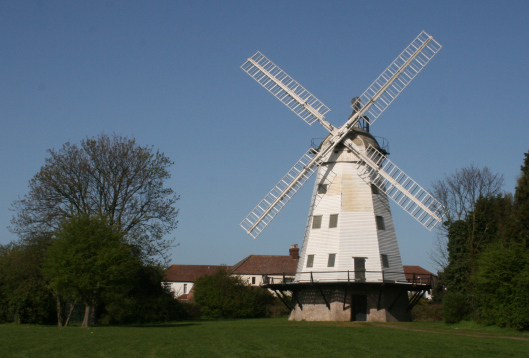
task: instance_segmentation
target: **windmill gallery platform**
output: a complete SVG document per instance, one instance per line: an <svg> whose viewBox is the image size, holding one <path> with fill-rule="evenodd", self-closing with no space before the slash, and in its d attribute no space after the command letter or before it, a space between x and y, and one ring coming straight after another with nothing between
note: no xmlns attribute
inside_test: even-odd
<svg viewBox="0 0 529 358"><path fill-rule="evenodd" d="M340 275L343 280L337 281L318 280L319 272L312 272L308 275L306 281L290 282L286 278L280 283L266 284L267 280L264 276L264 287L273 291L291 311L289 320L324 321L377 321L381 322L398 321L412 321L411 310L423 295L430 291L436 280L436 276L411 274L406 276L407 281L403 282L388 281L370 282L364 279L355 278L365 273L343 272L334 272Z"/></svg>

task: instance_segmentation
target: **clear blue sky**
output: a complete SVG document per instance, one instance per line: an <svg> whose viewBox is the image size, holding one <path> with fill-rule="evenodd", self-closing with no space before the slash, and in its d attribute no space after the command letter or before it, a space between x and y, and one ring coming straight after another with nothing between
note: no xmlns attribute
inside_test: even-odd
<svg viewBox="0 0 529 358"><path fill-rule="evenodd" d="M505 191L513 192L524 154L529 150L528 96L529 92L529 1L62 1L5 1L0 1L0 169L0 244L17 238L6 229L12 216L11 202L27 193L27 183L43 164L47 148L59 148L67 141L76 142L103 132L135 137L141 145L154 145L175 161L169 186L181 195L179 228L172 233L180 245L172 251L172 264L233 264L250 254L287 254L289 245L302 242L313 182L307 184L256 241L237 225L307 149L312 139L326 135L317 123L310 128L238 67L259 49L333 110L326 117L332 124L341 125L350 113L349 99L362 93L387 66L423 29L444 45L441 51L371 128L374 134L389 139L392 160L425 188L448 173L474 162L505 175ZM395 205L393 211L404 264L433 268L428 258L435 236Z"/></svg>

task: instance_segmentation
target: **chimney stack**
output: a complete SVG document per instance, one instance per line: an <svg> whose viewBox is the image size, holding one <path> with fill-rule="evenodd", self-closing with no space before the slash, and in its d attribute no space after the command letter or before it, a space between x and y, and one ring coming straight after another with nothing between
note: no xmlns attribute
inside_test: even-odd
<svg viewBox="0 0 529 358"><path fill-rule="evenodd" d="M290 255L292 259L297 260L299 259L299 249L297 244L293 244L295 245L291 245L289 252Z"/></svg>

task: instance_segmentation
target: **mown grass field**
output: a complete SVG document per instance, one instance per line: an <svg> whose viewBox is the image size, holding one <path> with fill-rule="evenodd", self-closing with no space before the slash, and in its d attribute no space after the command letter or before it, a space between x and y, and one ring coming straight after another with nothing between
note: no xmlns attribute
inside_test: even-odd
<svg viewBox="0 0 529 358"><path fill-rule="evenodd" d="M291 322L283 318L277 319L198 321L189 321L147 326L108 326L87 328L5 324L0 325L0 357L9 357L202 357L408 357L529 357L529 334L495 328L485 328L469 324L462 324L449 326L439 322L381 323Z"/></svg>

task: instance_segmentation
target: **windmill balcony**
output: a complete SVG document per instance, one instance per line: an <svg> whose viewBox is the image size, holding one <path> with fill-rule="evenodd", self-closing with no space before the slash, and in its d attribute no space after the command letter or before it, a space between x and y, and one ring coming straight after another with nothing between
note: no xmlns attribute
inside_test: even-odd
<svg viewBox="0 0 529 358"><path fill-rule="evenodd" d="M266 274L262 276L262 285L302 283L398 283L409 284L413 286L428 286L433 287L437 282L437 276L429 274L423 274L383 271L349 271L324 271L318 272L314 271L297 273L276 273ZM405 281L390 279L387 277L395 277L395 275L405 277ZM297 274L299 278L295 283L293 278Z"/></svg>

